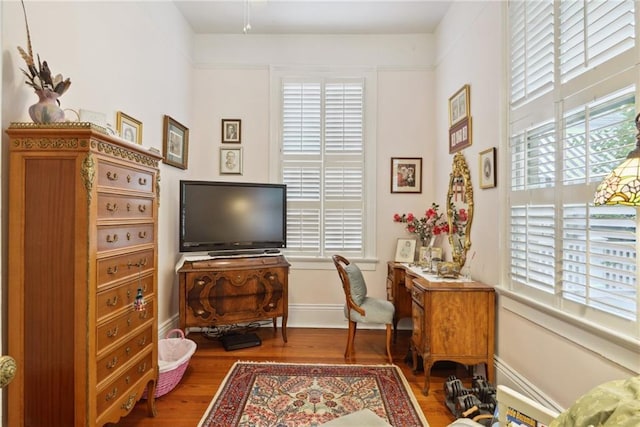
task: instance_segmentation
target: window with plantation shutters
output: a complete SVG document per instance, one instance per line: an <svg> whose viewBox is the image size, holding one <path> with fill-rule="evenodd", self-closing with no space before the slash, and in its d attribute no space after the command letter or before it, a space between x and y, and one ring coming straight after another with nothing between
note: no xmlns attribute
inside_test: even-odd
<svg viewBox="0 0 640 427"><path fill-rule="evenodd" d="M360 256L364 255L364 137L363 126L364 104L364 84L362 80L323 80L313 81L284 80L282 86L282 180L288 187L287 250L290 255L321 257L330 256L337 252Z"/></svg>
<svg viewBox="0 0 640 427"><path fill-rule="evenodd" d="M639 70L634 56L636 11L634 1L513 1L509 2L509 25L511 36L511 89L509 155L509 222L508 229L509 287L546 305L635 338L640 336L637 275L636 239L637 213L635 208L620 206L594 206L593 199L595 188L610 171L622 162L635 145L636 77ZM617 75L606 70L617 69Z"/></svg>

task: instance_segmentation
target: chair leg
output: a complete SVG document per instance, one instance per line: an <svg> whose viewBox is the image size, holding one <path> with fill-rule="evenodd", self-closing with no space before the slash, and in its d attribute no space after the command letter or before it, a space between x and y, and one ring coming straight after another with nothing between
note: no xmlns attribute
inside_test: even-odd
<svg viewBox="0 0 640 427"><path fill-rule="evenodd" d="M391 351L392 330L392 325L390 324L386 324L386 347L388 359L390 364L394 363L393 362Z"/></svg>
<svg viewBox="0 0 640 427"><path fill-rule="evenodd" d="M344 354L345 359L350 360L354 353L354 344L355 336L357 325L357 323L350 320L349 319L349 324L348 337L347 346L345 352L345 356Z"/></svg>

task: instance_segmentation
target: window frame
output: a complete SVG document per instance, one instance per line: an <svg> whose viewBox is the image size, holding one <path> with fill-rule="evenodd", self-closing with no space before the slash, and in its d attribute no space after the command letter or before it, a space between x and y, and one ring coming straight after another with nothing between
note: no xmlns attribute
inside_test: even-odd
<svg viewBox="0 0 640 427"><path fill-rule="evenodd" d="M635 7L635 47L610 59L597 67L584 72L565 82L561 82L559 67L559 49L554 49L554 86L548 93L537 93L525 102L519 98L512 105L510 60L506 61L507 72L507 146L509 150L508 160L512 161L511 144L513 136L536 125L541 125L546 121L553 121L555 129L556 162L562 162L563 136L563 121L566 113L624 88L634 86L636 107L640 99L637 78L640 68L633 59L639 56L638 41L639 9ZM632 322L618 322L624 325L625 332L620 334L620 324L614 319L601 315L586 305L577 306L557 292L558 283L562 289L562 280L555 279L555 292L550 294L513 282L511 278L511 257L509 249L504 259L505 270L500 291L514 299L513 307L523 312L521 303L574 325L580 325L586 330L597 331L598 336L615 337L615 341L628 348L638 348L640 333L640 303L636 307L636 319ZM560 226L563 206L572 202L563 200L563 195L569 187L562 183L562 169L555 171L557 187L537 191L546 192L545 199L550 200L556 210L555 235L556 246L561 243L563 230ZM506 185L504 191L509 203L505 211L504 232L504 246L511 249L511 208L522 203L522 195L511 190L511 167L505 164ZM591 199L581 201L592 205L592 198L598 182L584 184L583 192ZM626 366L632 366L632 361L627 355L611 357ZM543 322L536 318L535 311L525 310L532 321L544 326L553 322ZM557 14L560 6L559 2L554 2L554 28L558 31ZM507 36L512 33L509 11L505 15ZM561 249L556 249L556 275L563 275L558 265ZM506 37L506 47L507 59L511 58L511 39ZM636 293L640 294L638 263L636 258ZM640 243L636 237L636 253ZM636 230L639 222L636 214Z"/></svg>
<svg viewBox="0 0 640 427"><path fill-rule="evenodd" d="M304 81L327 80L353 80L358 79L364 81L363 126L364 156L363 186L364 184L363 255L351 257L364 270L374 270L378 263L375 226L376 222L376 177L375 173L376 157L376 131L375 120L377 108L377 74L374 68L351 68L335 70L327 70L315 67L297 67L271 66L270 71L270 132L269 155L269 177L272 182L282 182L281 174L283 165L281 145L282 135L282 82L287 79ZM331 258L332 254L323 254L319 256L307 256L295 253L288 253L285 248L284 252L297 269L334 269L333 262Z"/></svg>

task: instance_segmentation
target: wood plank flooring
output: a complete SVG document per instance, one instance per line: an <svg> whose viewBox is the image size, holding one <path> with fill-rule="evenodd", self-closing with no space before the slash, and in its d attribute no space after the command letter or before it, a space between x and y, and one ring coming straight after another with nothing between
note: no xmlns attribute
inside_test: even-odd
<svg viewBox="0 0 640 427"><path fill-rule="evenodd" d="M132 413L116 425L124 427L191 427L197 425L231 366L238 360L307 363L345 363L343 356L348 332L344 329L325 329L291 328L287 329L288 343L283 342L280 329L275 334L272 328L259 328L256 332L262 340L262 346L226 352L217 338L211 338L200 333L190 333L188 337L197 343L198 348L191 360L183 378L174 390L156 400L157 418L147 417L146 401L138 402ZM424 383L424 376L422 372L414 374L410 365L405 360L409 347L410 331L399 331L397 341L392 348L394 363L402 369L431 427L444 427L455 419L444 404L443 383L449 375L456 375L466 383L470 381L467 370L462 366L447 362L435 364L431 374L431 390L428 396L424 396L421 391ZM361 330L357 331L355 343L356 357L353 363L368 364L386 364L383 330Z"/></svg>

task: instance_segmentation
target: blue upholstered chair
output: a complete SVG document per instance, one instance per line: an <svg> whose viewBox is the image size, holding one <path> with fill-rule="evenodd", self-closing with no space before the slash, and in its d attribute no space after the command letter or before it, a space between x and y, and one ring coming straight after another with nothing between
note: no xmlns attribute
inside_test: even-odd
<svg viewBox="0 0 640 427"><path fill-rule="evenodd" d="M345 315L349 322L349 328L347 345L345 353L345 359L349 360L355 354L354 343L357 323L379 323L386 324L386 349L389 363L392 363L392 357L390 349L391 343L393 318L395 309L392 303L386 300L372 298L367 296L367 290L365 281L361 272L357 265L348 261L347 259L339 255L334 255L332 258L341 280L346 299L345 309Z"/></svg>

